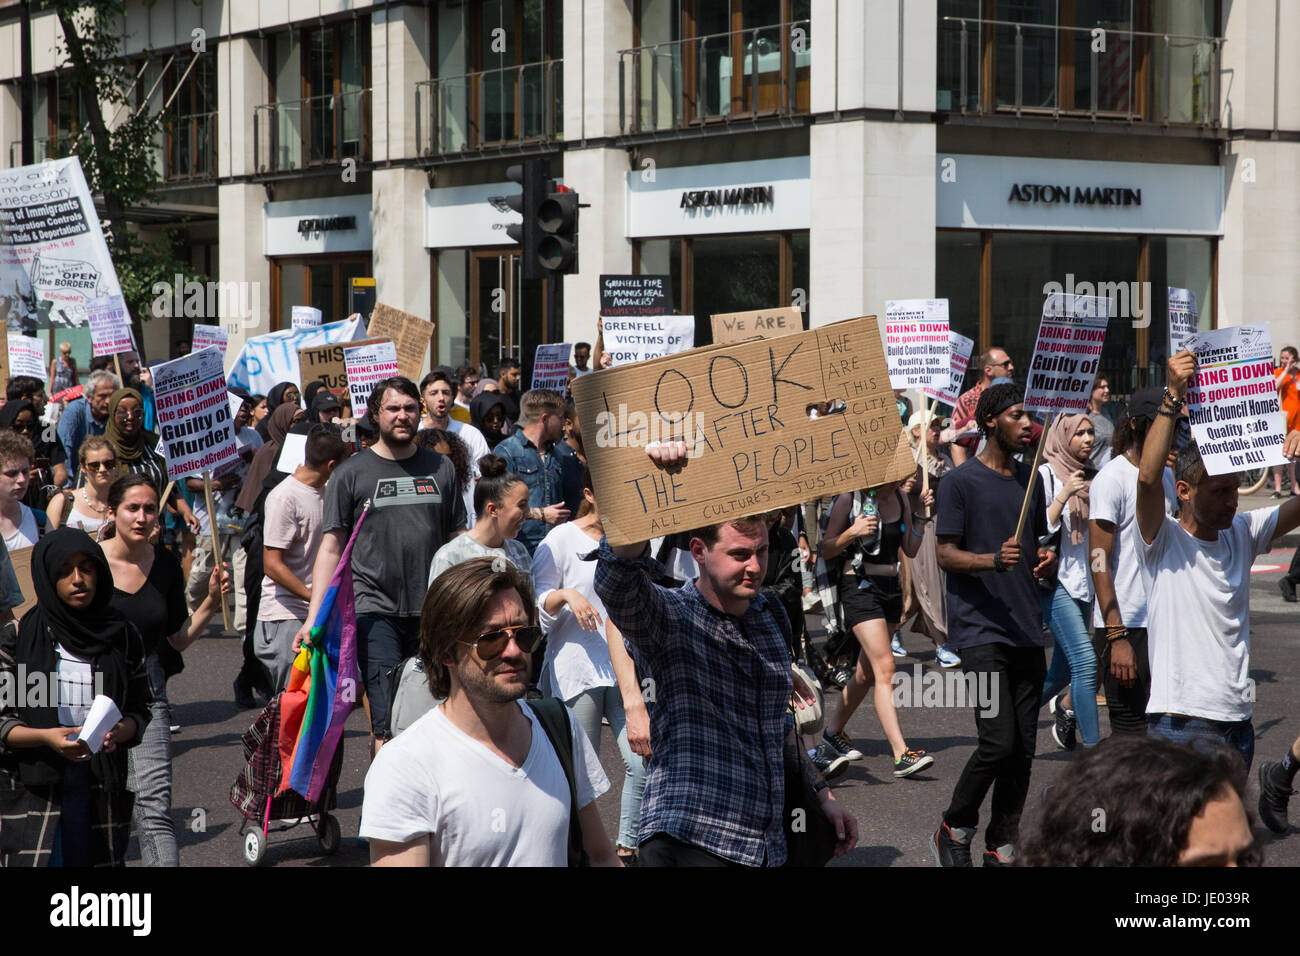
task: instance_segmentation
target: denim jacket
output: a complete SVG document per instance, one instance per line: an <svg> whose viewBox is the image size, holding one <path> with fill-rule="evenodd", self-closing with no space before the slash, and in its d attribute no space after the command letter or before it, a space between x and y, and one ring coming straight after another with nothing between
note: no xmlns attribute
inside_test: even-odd
<svg viewBox="0 0 1300 956"><path fill-rule="evenodd" d="M564 504L575 514L580 490L581 467L572 449L562 442L550 444L544 459L539 449L519 430L498 444L492 452L509 462L509 470L519 475L529 487L529 507L542 508L557 504ZM525 545L531 556L552 526L543 521L530 518L524 521L517 539Z"/></svg>

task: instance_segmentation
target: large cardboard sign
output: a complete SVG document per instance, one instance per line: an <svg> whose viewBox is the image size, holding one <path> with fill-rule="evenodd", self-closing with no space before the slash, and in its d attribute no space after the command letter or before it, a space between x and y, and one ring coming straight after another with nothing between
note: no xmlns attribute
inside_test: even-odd
<svg viewBox="0 0 1300 956"><path fill-rule="evenodd" d="M358 316L342 322L327 324L318 329L300 330L286 329L248 339L234 360L228 378L228 385L243 388L251 394L267 394L279 382L293 382L304 388L305 382L301 381L298 354L299 349L360 340L365 338L365 326Z"/></svg>
<svg viewBox="0 0 1300 956"><path fill-rule="evenodd" d="M688 530L840 492L903 479L916 469L903 435L874 315L774 339L710 346L624 368L614 368L578 378L572 386L579 415L592 431L586 447L606 534L613 544L633 543L668 533ZM646 456L647 441L685 439L691 456L677 472L662 471ZM808 419L807 405L836 400L844 404L843 412Z"/></svg>
<svg viewBox="0 0 1300 956"><path fill-rule="evenodd" d="M1187 390L1187 408L1192 431L1209 475L1233 474L1248 468L1286 464L1282 451L1286 434L1275 383L1270 324L1266 323L1198 332L1184 339L1183 346L1196 354L1197 370Z"/></svg>
<svg viewBox="0 0 1300 956"><path fill-rule="evenodd" d="M37 604L37 598L32 580L31 563L34 547L30 547L8 551L9 558L23 595L24 600L21 605L12 609L15 618L21 620L24 614Z"/></svg>
<svg viewBox="0 0 1300 956"><path fill-rule="evenodd" d="M1199 319L1195 291L1173 287L1167 287L1167 305L1169 332L1170 356L1176 354L1184 348L1185 339L1199 331Z"/></svg>
<svg viewBox="0 0 1300 956"><path fill-rule="evenodd" d="M434 326L433 322L377 302L369 320L368 337L373 338L389 338L396 344L399 374L419 383Z"/></svg>
<svg viewBox="0 0 1300 956"><path fill-rule="evenodd" d="M973 340L950 329L949 334L950 357L949 362L949 379L938 378L922 390L926 398L942 402L954 407L960 395L974 344Z"/></svg>
<svg viewBox="0 0 1300 956"><path fill-rule="evenodd" d="M733 313L711 314L712 335L714 344L729 344L759 338L769 338L803 331L802 310L792 307Z"/></svg>
<svg viewBox="0 0 1300 956"><path fill-rule="evenodd" d="M96 298L87 302L86 307L92 338L92 354L97 357L114 355L135 350L131 322L124 300L120 294Z"/></svg>
<svg viewBox="0 0 1300 956"><path fill-rule="evenodd" d="M949 308L947 299L910 299L886 301L886 353L891 383L895 389L923 388L937 381L946 385L951 372L951 358L949 332Z"/></svg>
<svg viewBox="0 0 1300 956"><path fill-rule="evenodd" d="M1029 372L1024 404L1025 410L1053 413L1082 413L1086 411L1097 372L1109 316L1110 298L1059 293L1052 293L1047 296Z"/></svg>
<svg viewBox="0 0 1300 956"><path fill-rule="evenodd" d="M7 338L8 377L27 376L33 377L45 382L48 378L49 364L46 358L46 346L45 339L15 334L9 334Z"/></svg>
<svg viewBox="0 0 1300 956"><path fill-rule="evenodd" d="M218 347L224 355L228 346L228 331L225 327L200 324L195 324L193 328L191 346L191 352L196 352L211 347Z"/></svg>
<svg viewBox="0 0 1300 956"><path fill-rule="evenodd" d="M572 343L539 344L536 348L531 383L531 389L550 389L563 393L568 389L569 356L572 350Z"/></svg>
<svg viewBox="0 0 1300 956"><path fill-rule="evenodd" d="M223 355L218 348L210 348L177 359L151 366L154 385L157 420L156 427L167 458L168 478L177 480L189 476L201 476L204 471L214 472L238 459L223 365Z"/></svg>
<svg viewBox="0 0 1300 956"><path fill-rule="evenodd" d="M6 318L8 327L15 330L86 325L86 303L101 296L121 294L121 289L79 159L74 157L0 170L0 318Z"/></svg>
<svg viewBox="0 0 1300 956"><path fill-rule="evenodd" d="M399 375L398 357L395 343L387 339L368 344L344 347L345 370L353 409L364 409L377 382Z"/></svg>

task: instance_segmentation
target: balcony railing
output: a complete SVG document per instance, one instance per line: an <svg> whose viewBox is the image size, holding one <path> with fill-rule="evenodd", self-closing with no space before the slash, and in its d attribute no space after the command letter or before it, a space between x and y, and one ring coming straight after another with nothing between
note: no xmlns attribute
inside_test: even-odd
<svg viewBox="0 0 1300 956"><path fill-rule="evenodd" d="M51 159L59 159L70 155L76 139L75 134L61 134L55 137L38 137L33 139L33 163L39 163ZM22 165L22 139L11 141L10 149L9 166L14 167Z"/></svg>
<svg viewBox="0 0 1300 956"><path fill-rule="evenodd" d="M721 123L809 112L810 103L811 41L809 20L803 20L654 44L619 52L620 129L626 134L662 131L713 122Z"/></svg>
<svg viewBox="0 0 1300 956"><path fill-rule="evenodd" d="M431 79L416 84L416 137L419 154L424 156L458 153L509 144L554 141L562 135L562 60L550 60Z"/></svg>
<svg viewBox="0 0 1300 956"><path fill-rule="evenodd" d="M215 177L217 169L217 111L206 113L164 117L162 124L162 138L163 176L168 181L209 180Z"/></svg>
<svg viewBox="0 0 1300 956"><path fill-rule="evenodd" d="M364 89L289 101L281 101L256 107L254 118L254 151L258 173L272 173L339 164L348 159L368 161L371 155L371 90Z"/></svg>
<svg viewBox="0 0 1300 956"><path fill-rule="evenodd" d="M1090 119L1213 127L1219 126L1219 83L1223 38L1133 31L1122 24L1109 27L1085 28L944 16L939 25L938 110L968 114L1012 114L1016 116L1085 117Z"/></svg>

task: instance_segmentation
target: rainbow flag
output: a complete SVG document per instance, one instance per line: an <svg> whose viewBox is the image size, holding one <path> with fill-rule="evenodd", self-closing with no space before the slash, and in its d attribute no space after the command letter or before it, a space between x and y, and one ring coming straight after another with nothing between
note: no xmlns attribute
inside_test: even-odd
<svg viewBox="0 0 1300 956"><path fill-rule="evenodd" d="M280 793L291 789L311 803L318 802L350 711L357 705L362 689L357 661L355 612L351 563L352 548L370 507L368 501L344 550L323 599L310 633L312 646L304 646L295 659L287 689L282 696L279 746L282 764Z"/></svg>

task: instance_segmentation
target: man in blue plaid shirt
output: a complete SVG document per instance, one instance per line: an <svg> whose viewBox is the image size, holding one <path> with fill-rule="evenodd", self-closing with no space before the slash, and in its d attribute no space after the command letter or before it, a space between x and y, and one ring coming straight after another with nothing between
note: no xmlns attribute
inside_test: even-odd
<svg viewBox="0 0 1300 956"><path fill-rule="evenodd" d="M610 618L623 633L639 673L652 679L651 746L639 832L639 862L648 866L780 866L787 858L783 824L786 765L797 766L817 793L819 807L837 834L836 857L857 845L857 822L836 801L800 745L787 709L792 689L791 663L784 631L788 626L783 609L760 594L768 558L768 530L760 517L725 522L702 530L689 543L700 570L698 579L674 590L653 584L646 572L654 566L645 543L613 547L602 538L594 583ZM683 441L649 445L647 452L659 467L671 468L686 458Z"/></svg>

